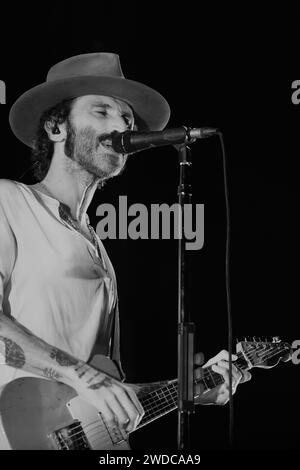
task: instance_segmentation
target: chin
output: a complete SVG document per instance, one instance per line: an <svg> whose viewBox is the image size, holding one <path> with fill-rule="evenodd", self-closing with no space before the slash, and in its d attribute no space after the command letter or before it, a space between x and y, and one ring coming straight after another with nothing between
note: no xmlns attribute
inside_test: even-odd
<svg viewBox="0 0 300 470"><path fill-rule="evenodd" d="M115 176L119 175L122 170L123 170L123 166L117 166L119 167L104 165L106 166L101 166L101 168L95 168L92 173L97 177L101 179L108 179Z"/></svg>
<svg viewBox="0 0 300 470"><path fill-rule="evenodd" d="M115 154L113 155L106 155L105 158L105 162L103 165L103 169L107 170L110 173L114 173L118 174L123 168L125 163L123 155Z"/></svg>

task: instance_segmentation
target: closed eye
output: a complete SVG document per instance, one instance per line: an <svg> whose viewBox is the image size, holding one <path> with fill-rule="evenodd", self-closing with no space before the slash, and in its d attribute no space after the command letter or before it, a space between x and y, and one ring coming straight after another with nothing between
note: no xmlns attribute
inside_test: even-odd
<svg viewBox="0 0 300 470"><path fill-rule="evenodd" d="M131 116L126 114L122 114L122 116L121 116L125 123L128 129L131 129L133 125L133 120ZM105 110L96 110L95 112L100 115L106 117L104 116L108 116L108 112Z"/></svg>
<svg viewBox="0 0 300 470"><path fill-rule="evenodd" d="M132 121L130 117L126 115L123 114L122 117L126 124L128 128L131 128L132 126Z"/></svg>

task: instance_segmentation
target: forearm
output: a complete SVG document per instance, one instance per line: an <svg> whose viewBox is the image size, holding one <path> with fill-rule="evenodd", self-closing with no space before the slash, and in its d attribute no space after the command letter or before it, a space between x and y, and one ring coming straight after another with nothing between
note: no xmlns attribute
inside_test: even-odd
<svg viewBox="0 0 300 470"><path fill-rule="evenodd" d="M90 368L86 363L59 349L49 344L38 337L18 322L6 317L0 310L0 352L3 356L6 364L12 367L32 373L54 380L60 381L74 387L82 381L83 375L87 375Z"/></svg>

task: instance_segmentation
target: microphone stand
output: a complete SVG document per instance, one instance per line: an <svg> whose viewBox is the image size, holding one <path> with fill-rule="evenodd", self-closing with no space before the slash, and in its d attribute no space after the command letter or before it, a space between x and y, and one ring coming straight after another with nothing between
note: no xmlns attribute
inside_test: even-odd
<svg viewBox="0 0 300 470"><path fill-rule="evenodd" d="M174 145L178 152L180 173L178 191L178 200L180 208L179 225L178 266L178 436L177 440L178 444L178 449L182 451L190 448L190 421L191 415L194 411L194 340L195 324L190 322L190 313L189 302L191 294L191 287L188 281L188 275L190 272L186 251L186 242L184 226L184 205L191 202L192 191L191 180L191 149L184 144Z"/></svg>

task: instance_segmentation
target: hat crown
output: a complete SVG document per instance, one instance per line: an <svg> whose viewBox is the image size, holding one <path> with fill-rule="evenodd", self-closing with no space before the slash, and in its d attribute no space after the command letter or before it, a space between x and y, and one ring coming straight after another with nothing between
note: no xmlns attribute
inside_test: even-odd
<svg viewBox="0 0 300 470"><path fill-rule="evenodd" d="M89 54L83 54L71 57L60 62L51 67L47 75L47 81L51 81L56 80L79 76L106 76L124 78L120 63L119 56L113 53L91 53Z"/></svg>

